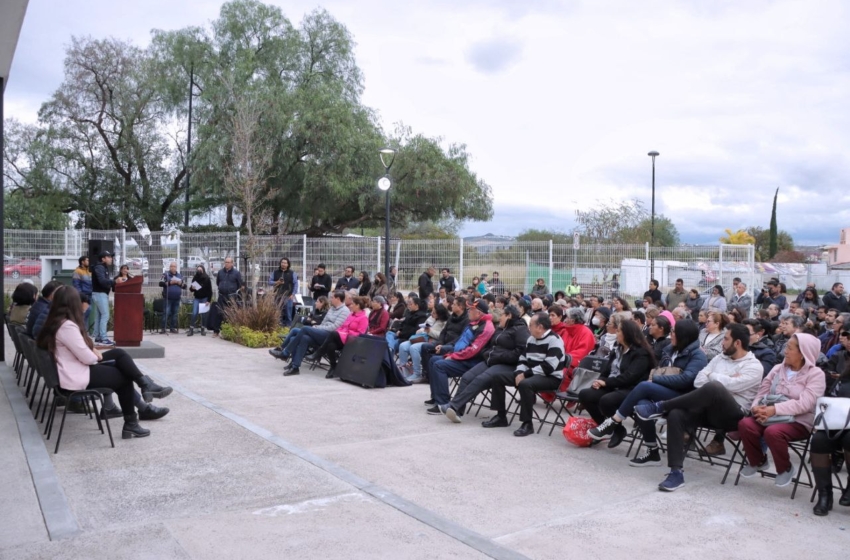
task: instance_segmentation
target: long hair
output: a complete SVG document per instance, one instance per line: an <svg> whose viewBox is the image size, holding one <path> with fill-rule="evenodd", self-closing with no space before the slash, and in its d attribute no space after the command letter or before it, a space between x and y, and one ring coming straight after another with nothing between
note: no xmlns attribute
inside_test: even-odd
<svg viewBox="0 0 850 560"><path fill-rule="evenodd" d="M380 285L385 285L386 283L386 278L384 274L385 273L379 272L375 274L375 283L379 284Z"/></svg>
<svg viewBox="0 0 850 560"><path fill-rule="evenodd" d="M200 264L198 264L196 268L195 277L196 277L205 281L208 276L204 265ZM197 270L200 269L200 272Z"/></svg>
<svg viewBox="0 0 850 560"><path fill-rule="evenodd" d="M676 340L675 350L679 352L683 351L689 345L698 340L699 336L699 328L696 323L689 319L685 319L676 322L674 329Z"/></svg>
<svg viewBox="0 0 850 560"><path fill-rule="evenodd" d="M657 364L654 353L650 347L640 327L633 321L622 321L619 327L622 334L624 343L631 349L640 347L646 349L653 367Z"/></svg>
<svg viewBox="0 0 850 560"><path fill-rule="evenodd" d="M77 325L84 340L89 348L94 348L94 343L88 335L85 326L81 301L79 293L76 289L70 286L63 286L54 291L52 302L46 319L37 339L37 345L41 348L46 349L52 353L56 350L56 335L62 324L66 321L70 321Z"/></svg>

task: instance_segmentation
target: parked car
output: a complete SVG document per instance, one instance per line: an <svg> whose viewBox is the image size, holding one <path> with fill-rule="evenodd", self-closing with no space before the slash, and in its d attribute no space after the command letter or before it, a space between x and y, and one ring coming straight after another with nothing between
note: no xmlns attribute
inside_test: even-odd
<svg viewBox="0 0 850 560"><path fill-rule="evenodd" d="M143 272L147 272L149 267L148 264L148 260L145 258L128 258L126 263L130 268L132 270L138 270Z"/></svg>
<svg viewBox="0 0 850 560"><path fill-rule="evenodd" d="M24 259L4 266L4 275L10 276L16 279L22 276L39 276L41 273L41 261L33 259Z"/></svg>
<svg viewBox="0 0 850 560"><path fill-rule="evenodd" d="M178 271L182 270L184 262L183 259L179 259L171 258L163 258L162 263L163 261L162 272L164 273L168 271L172 262L177 262L178 267Z"/></svg>

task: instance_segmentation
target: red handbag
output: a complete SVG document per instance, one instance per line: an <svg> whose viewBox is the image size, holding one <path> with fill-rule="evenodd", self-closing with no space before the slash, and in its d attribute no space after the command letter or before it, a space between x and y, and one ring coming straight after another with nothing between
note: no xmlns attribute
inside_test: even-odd
<svg viewBox="0 0 850 560"><path fill-rule="evenodd" d="M588 437L588 431L597 426L596 422L590 418L578 417L570 417L566 422L563 432L565 439L570 443L579 447L589 447L593 441Z"/></svg>

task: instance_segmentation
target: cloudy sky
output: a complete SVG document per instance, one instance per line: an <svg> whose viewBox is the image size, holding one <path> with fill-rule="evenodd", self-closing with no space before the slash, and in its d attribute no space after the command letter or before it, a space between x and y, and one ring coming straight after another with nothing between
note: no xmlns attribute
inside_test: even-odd
<svg viewBox="0 0 850 560"><path fill-rule="evenodd" d="M330 0L320 4L351 30L357 42L357 58L366 79L364 102L379 111L386 129L398 120L426 134L468 144L474 170L493 187L496 213L493 223L464 225L462 234L515 234L528 226L572 230L574 210L599 200L636 197L650 204L651 164L647 151L658 150L656 208L674 220L684 242L715 242L725 228L768 227L774 189L780 187L778 222L802 244L835 243L841 227L850 227L849 159L844 143L850 136L847 102L850 91L850 4L839 1L675 1L437 0L408 3L386 0ZM147 44L151 28L171 29L204 24L217 17L219 0L31 0L7 91L7 115L33 121L39 106L61 82L63 50L72 35L113 36ZM296 24L316 2L271 0Z"/></svg>

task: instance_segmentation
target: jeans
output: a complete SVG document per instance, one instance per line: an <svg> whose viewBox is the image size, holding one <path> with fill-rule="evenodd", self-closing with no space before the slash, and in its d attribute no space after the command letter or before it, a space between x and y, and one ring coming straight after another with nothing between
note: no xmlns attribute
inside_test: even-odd
<svg viewBox="0 0 850 560"><path fill-rule="evenodd" d="M430 363L435 354L435 349L437 345L432 343L424 343L420 351L421 356L420 357L422 370L422 374L426 379L430 378ZM445 355L453 351L453 344L447 344L442 346L440 353L440 355Z"/></svg>
<svg viewBox="0 0 850 560"><path fill-rule="evenodd" d="M281 350L286 357L290 357L294 353L296 338L301 330L302 329L297 327L291 329L287 334L282 343L280 347Z"/></svg>
<svg viewBox="0 0 850 560"><path fill-rule="evenodd" d="M194 326L196 319L199 314L199 308L201 303L207 303L209 300L209 298L195 298L193 301L193 306L191 318L189 324L190 328ZM201 315L200 327L205 327L205 321L206 313Z"/></svg>
<svg viewBox="0 0 850 560"><path fill-rule="evenodd" d="M283 303L281 310L280 325L283 326L290 326L292 322L294 308L294 304L293 300L287 297Z"/></svg>
<svg viewBox="0 0 850 560"><path fill-rule="evenodd" d="M389 348L392 352L396 352L398 349L399 343L396 331L389 331L386 333L386 337L388 344Z"/></svg>
<svg viewBox="0 0 850 560"><path fill-rule="evenodd" d="M92 294L92 305L95 311L94 324L94 336L96 341L107 339L107 331L109 316L109 298L108 294L100 292L96 292Z"/></svg>
<svg viewBox="0 0 850 560"><path fill-rule="evenodd" d="M171 329L177 329L177 321L181 300L165 300L164 305L164 310L162 320L162 329L165 330L169 325Z"/></svg>
<svg viewBox="0 0 850 560"><path fill-rule="evenodd" d="M623 419L627 418L632 415L636 405L648 402L655 402L668 400L680 395L681 393L672 389L647 381L639 383L629 394L617 410L617 414ZM639 427L643 435L644 441L648 444L653 444L657 441L656 436L655 421L643 421L637 418L634 420Z"/></svg>
<svg viewBox="0 0 850 560"><path fill-rule="evenodd" d="M413 366L413 374L416 376L420 376L422 373L422 350L426 343L418 342L420 343L415 343L409 346L409 350L408 350Z"/></svg>
<svg viewBox="0 0 850 560"><path fill-rule="evenodd" d="M411 344L409 340L400 343L398 347L398 363L401 365L406 365L410 357L410 352Z"/></svg>
<svg viewBox="0 0 850 560"><path fill-rule="evenodd" d="M299 368L307 351L310 346L317 348L321 346L327 339L332 331L322 330L312 327L304 327L298 334L295 340L297 340L295 350L292 356L291 367L295 368Z"/></svg>
<svg viewBox="0 0 850 560"><path fill-rule="evenodd" d="M468 360L449 360L436 356L431 360L430 369L430 384L432 397L437 405L445 405L449 403L451 398L448 383L448 377L459 377L478 364L482 360L475 358Z"/></svg>

